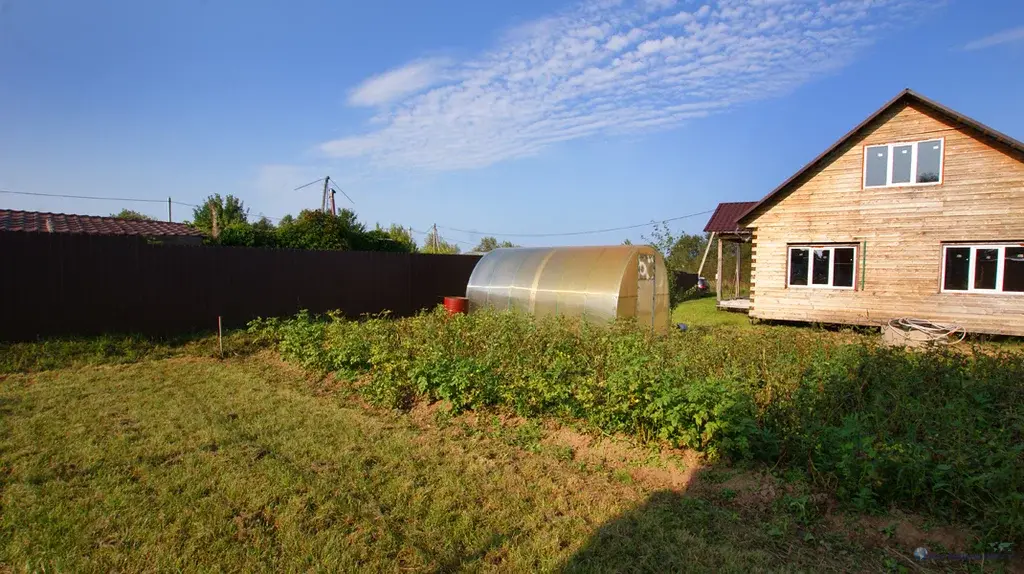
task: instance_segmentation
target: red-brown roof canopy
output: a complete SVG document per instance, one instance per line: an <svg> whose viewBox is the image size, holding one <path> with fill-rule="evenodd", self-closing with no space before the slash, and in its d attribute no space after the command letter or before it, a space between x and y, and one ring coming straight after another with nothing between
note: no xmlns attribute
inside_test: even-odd
<svg viewBox="0 0 1024 574"><path fill-rule="evenodd" d="M0 209L0 231L68 233L104 235L161 236L203 236L202 232L185 224L179 223L145 220L133 220L111 217L24 211Z"/></svg>
<svg viewBox="0 0 1024 574"><path fill-rule="evenodd" d="M720 203L717 207L704 229L705 232L728 233L734 233L742 230L738 223L738 219L751 208L757 204L756 200L755 202L734 202Z"/></svg>

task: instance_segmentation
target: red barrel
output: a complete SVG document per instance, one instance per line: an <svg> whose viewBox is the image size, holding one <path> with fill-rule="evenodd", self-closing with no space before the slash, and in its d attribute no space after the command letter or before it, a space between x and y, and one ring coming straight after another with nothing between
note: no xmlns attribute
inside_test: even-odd
<svg viewBox="0 0 1024 574"><path fill-rule="evenodd" d="M444 297L444 306L450 316L461 313L466 313L468 310L468 297Z"/></svg>

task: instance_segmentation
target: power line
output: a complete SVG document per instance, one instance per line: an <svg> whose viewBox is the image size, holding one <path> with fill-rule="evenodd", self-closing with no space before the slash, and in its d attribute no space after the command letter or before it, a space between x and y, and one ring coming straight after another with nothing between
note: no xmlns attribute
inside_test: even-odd
<svg viewBox="0 0 1024 574"><path fill-rule="evenodd" d="M105 197L83 196L60 194L53 194L30 192L23 192L8 190L0 190L0 193L21 195L64 198L98 200L119 201L158 203L165 204L166 200L162 199L158 200L154 199L126 198Z"/></svg>
<svg viewBox="0 0 1024 574"><path fill-rule="evenodd" d="M558 237L575 236L596 234L633 229L669 222L712 213L714 209L632 225L594 230L552 233L502 233L475 231L441 226L437 228L455 232L477 235L501 237ZM0 189L0 193L31 196L111 201L158 203L166 203L166 199L124 198L39 193L35 192L24 192ZM172 201L171 204L195 208L200 206L184 202ZM440 239L473 246L473 243L454 239L446 239L438 235ZM326 178L320 178L295 189L300 189L324 180ZM350 197L341 189L336 189L352 202ZM260 215L268 219L279 220L283 218ZM417 233L426 235L429 233L408 228Z"/></svg>
<svg viewBox="0 0 1024 574"><path fill-rule="evenodd" d="M438 226L450 231L480 235L497 237L501 236L506 237L548 237L571 236L597 234L609 232L626 230L655 225L658 223L664 223L712 213L714 209L704 211L666 219L656 220L645 223L619 227L585 231L553 233L536 233L532 234L516 233L501 233L474 231Z"/></svg>
<svg viewBox="0 0 1024 574"><path fill-rule="evenodd" d="M297 191L304 188L320 182L324 180L324 178L322 177L317 179L306 184L304 184L300 186L293 189L293 191Z"/></svg>
<svg viewBox="0 0 1024 574"><path fill-rule="evenodd" d="M329 189L340 193L346 197L354 206L355 204L354 200L343 190L334 183L330 178L330 176L326 176L317 179L297 187L292 190L297 191L315 184L326 181L325 190L324 201L326 201L326 191Z"/></svg>
<svg viewBox="0 0 1024 574"><path fill-rule="evenodd" d="M347 193L339 187L337 187L332 181L330 184L332 189L343 194L354 206L356 204L355 203Z"/></svg>
<svg viewBox="0 0 1024 574"><path fill-rule="evenodd" d="M443 236L437 236L443 241L451 241L457 243L459 243L470 246L475 246L475 244L471 242L468 242L456 239L448 239Z"/></svg>
<svg viewBox="0 0 1024 574"><path fill-rule="evenodd" d="M52 194L32 192L22 192L10 190L0 190L0 193L33 196L60 198L80 199L114 201L131 202L166 203L166 200L160 200L140 198L106 197L90 196L84 196L64 194ZM194 204L171 200L172 205L175 205L194 208L200 208L201 206ZM257 217L273 220L280 220L284 218L280 217L267 216L261 213Z"/></svg>
<svg viewBox="0 0 1024 574"><path fill-rule="evenodd" d="M442 241L460 243L473 246L475 245L474 243L456 239L448 239L438 234L437 238ZM420 234L425 236L429 236L432 232L427 232L414 229L410 227L406 229L408 229L414 233Z"/></svg>

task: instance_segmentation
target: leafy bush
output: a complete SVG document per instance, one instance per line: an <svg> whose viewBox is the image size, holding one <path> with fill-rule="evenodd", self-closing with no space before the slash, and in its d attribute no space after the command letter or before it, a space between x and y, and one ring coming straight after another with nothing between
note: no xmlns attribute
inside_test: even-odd
<svg viewBox="0 0 1024 574"><path fill-rule="evenodd" d="M894 504L984 526L990 538L1020 539L1024 532L1024 355L946 350L911 352L877 347L863 339L820 336L820 332L779 327L740 330L699 328L656 336L626 321L604 328L565 317L532 318L512 313L485 312L448 317L440 310L396 321L381 316L357 323L334 316L318 319L303 313L287 321L254 323L253 329L277 341L283 356L311 370L361 376L358 388L374 404L404 409L417 399L449 401L455 411L501 405L523 416L552 416L585 421L604 431L625 433L699 450L708 457L759 460L802 470L849 505L869 512Z"/></svg>

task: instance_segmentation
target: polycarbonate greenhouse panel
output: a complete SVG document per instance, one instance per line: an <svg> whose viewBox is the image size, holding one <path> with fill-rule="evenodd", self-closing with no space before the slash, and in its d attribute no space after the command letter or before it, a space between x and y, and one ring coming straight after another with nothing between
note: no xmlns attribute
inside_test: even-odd
<svg viewBox="0 0 1024 574"><path fill-rule="evenodd" d="M487 307L505 310L515 310L539 316L557 314L583 317L588 320L606 322L619 317L632 317L663 332L669 327L669 312L667 272L660 253L647 246L618 245L616 246L495 249L483 257L476 266L470 278L467 290L471 310ZM647 273L637 272L642 265Z"/></svg>

